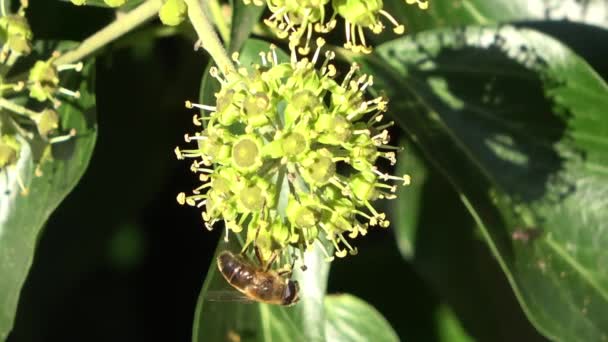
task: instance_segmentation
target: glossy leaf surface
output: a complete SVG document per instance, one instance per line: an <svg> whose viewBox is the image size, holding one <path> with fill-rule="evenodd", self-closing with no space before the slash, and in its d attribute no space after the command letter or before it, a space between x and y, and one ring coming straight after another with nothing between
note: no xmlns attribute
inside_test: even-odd
<svg viewBox="0 0 608 342"><path fill-rule="evenodd" d="M455 31L437 30L391 42L377 48L377 55L366 61L367 67L376 75L377 87L388 92L395 118L450 181L482 230L491 249L501 264L528 318L546 336L556 340L579 341L608 339L608 276L606 223L606 203L603 199L608 190L607 153L608 121L602 111L608 104L608 89L604 81L581 59L557 41L536 31L506 27L472 27Z"/></svg>

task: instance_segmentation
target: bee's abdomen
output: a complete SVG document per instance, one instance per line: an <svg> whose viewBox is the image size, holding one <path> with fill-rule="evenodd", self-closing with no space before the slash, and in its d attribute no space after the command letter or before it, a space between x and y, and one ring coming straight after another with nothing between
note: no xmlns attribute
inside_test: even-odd
<svg viewBox="0 0 608 342"><path fill-rule="evenodd" d="M249 265L244 262L238 257L227 251L222 251L217 259L219 270L230 284L242 290L245 287L250 283L253 271Z"/></svg>

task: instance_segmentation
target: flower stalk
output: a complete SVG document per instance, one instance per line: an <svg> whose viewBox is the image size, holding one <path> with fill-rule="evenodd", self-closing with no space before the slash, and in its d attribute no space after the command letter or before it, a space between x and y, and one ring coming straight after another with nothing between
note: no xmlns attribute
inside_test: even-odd
<svg viewBox="0 0 608 342"><path fill-rule="evenodd" d="M106 45L158 15L159 10L162 5L162 0L148 0L133 10L125 14L120 16L113 22L91 36L85 40L75 49L65 53L54 61L55 65L69 64L79 61L95 52Z"/></svg>
<svg viewBox="0 0 608 342"><path fill-rule="evenodd" d="M188 7L188 16L199 38L199 41L201 45L211 56L223 74L226 74L235 70L234 66L222 44L211 23L207 14L203 9L199 1L200 0L185 0Z"/></svg>

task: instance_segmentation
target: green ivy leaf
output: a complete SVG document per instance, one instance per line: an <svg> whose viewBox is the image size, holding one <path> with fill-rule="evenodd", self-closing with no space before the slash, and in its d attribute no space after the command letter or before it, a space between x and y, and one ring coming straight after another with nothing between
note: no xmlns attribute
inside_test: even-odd
<svg viewBox="0 0 608 342"><path fill-rule="evenodd" d="M266 6L245 5L242 0L233 0L232 4L233 11L232 15L229 52L239 51L251 33L254 27L258 22Z"/></svg>
<svg viewBox="0 0 608 342"><path fill-rule="evenodd" d="M604 199L608 189L608 158L607 151L608 122L602 110L608 106L608 86L583 60L554 39L534 31L505 26L500 28L488 27L470 27L459 30L438 30L391 42L377 48L377 55L363 62L376 76L377 89L385 89L392 101L391 109L400 125L414 138L425 154L444 174L460 194L463 202L473 216L502 267L530 321L546 336L556 341L607 341L608 337L608 238L606 227L608 212Z"/></svg>
<svg viewBox="0 0 608 342"><path fill-rule="evenodd" d="M353 295L331 295L326 297L324 302L326 319L325 332L326 340L334 342L373 341L380 342L388 342L399 341L399 338L385 318L372 306L364 301L354 296Z"/></svg>
<svg viewBox="0 0 608 342"><path fill-rule="evenodd" d="M437 311L437 322L438 340L448 342L473 342L474 340L463 329L458 319L450 309L446 306L440 306Z"/></svg>
<svg viewBox="0 0 608 342"><path fill-rule="evenodd" d="M528 20L565 20L595 25L606 28L608 27L608 2L601 0L578 1L574 0L521 0L499 1L471 0L446 1L436 0L429 0L429 8L424 11L417 9L415 5L407 6L403 0L387 0L385 4L386 10L398 19L401 23L405 23L408 31L417 32L424 30L457 25L489 24Z"/></svg>
<svg viewBox="0 0 608 342"><path fill-rule="evenodd" d="M34 176L34 156L37 152L35 146L24 142L16 168L10 172L8 178L5 170L1 171L0 192L0 275L0 340L4 340L12 328L20 292L32 263L37 240L47 219L77 183L87 168L96 140L97 128L95 115L94 64L89 62L80 74L72 73L72 79L61 80L63 85L71 89L79 89L82 96L78 99L64 99L63 103L57 110L61 118L61 126L65 130L76 129L77 136L69 141L53 145L53 154L54 160L45 162L41 169L43 173L41 177ZM29 190L29 195L21 196L15 175L15 171L20 174Z"/></svg>
<svg viewBox="0 0 608 342"><path fill-rule="evenodd" d="M481 340L513 341L517 340L534 341L542 339L527 320L509 286L504 283L504 275L485 243L473 219L460 200L459 196L443 176L423 156L419 148L405 137L399 143L405 150L398 156L395 174L412 174L412 185L398 190L397 199L390 202L390 212L396 238L402 255L413 265L417 272L446 303L435 308L437 332L440 341ZM464 331L465 326L470 338Z"/></svg>

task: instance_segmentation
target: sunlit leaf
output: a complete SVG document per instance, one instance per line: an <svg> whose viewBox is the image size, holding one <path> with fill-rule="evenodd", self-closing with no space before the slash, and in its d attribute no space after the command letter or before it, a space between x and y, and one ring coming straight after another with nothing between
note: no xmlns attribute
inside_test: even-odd
<svg viewBox="0 0 608 342"><path fill-rule="evenodd" d="M595 25L606 28L608 24L608 2L604 0L590 0L586 1L570 0L522 0L500 1L470 0L455 0L449 1L429 0L429 8L423 11L411 5L406 5L403 0L389 0L384 3L387 10L401 22L406 24L409 31L413 32L450 26L499 23L529 20L564 20Z"/></svg>
<svg viewBox="0 0 608 342"><path fill-rule="evenodd" d="M557 41L536 31L506 27L471 27L455 31L438 30L391 42L378 48L376 56L365 61L380 82L376 86L387 91L398 122L414 138L425 154L444 174L461 195L463 201L482 230L491 249L501 264L528 318L543 334L554 340L575 341L608 340L608 256L606 226L608 212L604 198L608 192L607 153L608 121L602 111L608 104L608 88L603 80L581 59Z"/></svg>

